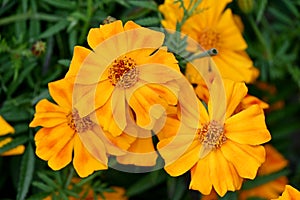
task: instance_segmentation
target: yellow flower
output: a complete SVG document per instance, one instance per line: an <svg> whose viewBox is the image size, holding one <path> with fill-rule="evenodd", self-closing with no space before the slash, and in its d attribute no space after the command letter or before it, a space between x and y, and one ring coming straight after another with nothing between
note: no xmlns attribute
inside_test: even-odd
<svg viewBox="0 0 300 200"><path fill-rule="evenodd" d="M293 187L289 185L286 185L285 189L281 196L275 199L271 199L274 200L296 200L300 199L300 192L296 189Z"/></svg>
<svg viewBox="0 0 300 200"><path fill-rule="evenodd" d="M3 135L11 134L15 132L14 128L7 123L2 117L1 115L0 117L0 136L5 136ZM16 155L23 154L24 150L25 150L25 146L24 145L20 145L7 151L1 154L0 155L1 156L5 156ZM9 143L13 140L11 137L5 137L4 139L0 141L0 148Z"/></svg>
<svg viewBox="0 0 300 200"><path fill-rule="evenodd" d="M183 155L172 163L168 161L174 152L160 152L163 158L170 164L165 166L165 170L172 176L178 176L190 170L191 176L190 189L198 190L203 194L208 195L214 189L220 196L224 196L227 191L234 191L240 189L242 184L243 178L254 179L258 169L265 160L265 149L261 144L271 140L270 134L266 127L263 110L257 105L253 105L245 109L238 113L234 114L236 108L247 93L247 88L244 83L229 81L231 80L224 80L224 86L227 99L219 99L220 86L214 80L211 85L211 97L208 103L208 112L205 108L202 103L199 103L200 117L200 121L198 126L191 130L187 126L185 139L189 136L193 135L193 139L192 143ZM176 145L173 140L173 137L162 139L158 144L158 150L173 141L174 149L180 148L184 142L179 140ZM226 101L227 105L226 109L221 107L220 101ZM221 121L224 115L226 120ZM196 132L196 137L193 133Z"/></svg>
<svg viewBox="0 0 300 200"><path fill-rule="evenodd" d="M213 48L217 49L219 53L212 58L216 64L223 78L227 78L236 81L253 82L259 74L258 70L253 65L253 63L245 51L247 45L234 19L231 9L225 9L226 5L232 0L220 0L216 1L206 0L202 0L197 8L195 13L186 21L181 30L182 33L187 35L195 40L206 50ZM164 4L159 6L159 10L163 13L165 19L161 22L164 27L175 30L176 24L177 21L181 21L183 16L183 9L178 2L176 3L172 0L165 0ZM193 66L188 63L186 69L187 77L194 76L197 72ZM191 82L196 83L200 80L192 78ZM189 5L188 0L184 0L186 8Z"/></svg>
<svg viewBox="0 0 300 200"><path fill-rule="evenodd" d="M29 126L32 127L43 126L35 135L36 153L41 159L48 161L48 165L54 170L58 170L64 167L71 162L73 155L73 166L80 177L85 177L97 170L107 169L107 157L106 150L108 142L104 140L104 136L101 137L98 126L92 117L88 116L82 118L78 115L78 111L72 106L72 98L73 84L63 79L58 81L53 82L48 85L50 94L57 104L52 103L45 99L41 100L36 106L36 112L33 120Z"/></svg>
<svg viewBox="0 0 300 200"><path fill-rule="evenodd" d="M254 188L247 190L242 190L239 194L239 199L244 200L248 199L250 197L258 197L268 199L275 198L284 191L285 187L286 183L287 185L288 180L286 176L282 176L270 182L269 182ZM272 146L268 144L265 145L266 155L266 160L259 169L258 172L258 176L269 175L269 174L277 172L287 166L288 163L286 159Z"/></svg>
<svg viewBox="0 0 300 200"><path fill-rule="evenodd" d="M164 109L158 107L151 109L152 105L159 104L165 107L169 104L176 104L177 100L173 93L159 84L167 84L174 79L174 72L178 73L179 69L177 62L173 54L167 52L166 48L162 47L164 37L163 33L141 27L130 20L123 26L121 21L119 20L109 24L101 25L100 28L93 28L89 31L88 38L88 43L92 50L81 47L75 47L73 56L69 71L65 77L69 79L75 79L76 88L74 90L74 105L78 107L80 116L85 116L99 108L101 115L98 119L103 129L109 131L114 137L120 135L127 125L126 116L126 109L132 109L137 124L149 130L153 127L155 120L163 114ZM157 85L147 83L158 83Z"/></svg>

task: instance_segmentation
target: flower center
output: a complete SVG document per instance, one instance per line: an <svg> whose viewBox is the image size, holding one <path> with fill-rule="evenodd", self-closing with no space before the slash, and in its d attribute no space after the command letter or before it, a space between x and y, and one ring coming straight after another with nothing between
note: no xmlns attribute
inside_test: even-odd
<svg viewBox="0 0 300 200"><path fill-rule="evenodd" d="M216 30L210 29L206 29L202 31L198 38L198 40L201 46L206 50L213 48L217 48L217 50L219 46L220 34L215 31Z"/></svg>
<svg viewBox="0 0 300 200"><path fill-rule="evenodd" d="M112 65L109 69L109 75L108 77L113 86L116 86L124 88L129 88L135 84L138 80L138 69L136 68L136 64L134 60L125 56L123 58L117 59L114 61Z"/></svg>
<svg viewBox="0 0 300 200"><path fill-rule="evenodd" d="M67 123L69 126L71 128L77 132L82 133L90 129L93 125L94 124L88 116L81 118L79 115L77 110L75 109L67 115L68 122Z"/></svg>
<svg viewBox="0 0 300 200"><path fill-rule="evenodd" d="M213 120L209 123L205 124L204 125L201 129L198 130L199 138L202 143L204 146L209 148L212 149L220 148L223 143L225 143L227 138L226 137L224 134L224 126L219 124L217 121Z"/></svg>

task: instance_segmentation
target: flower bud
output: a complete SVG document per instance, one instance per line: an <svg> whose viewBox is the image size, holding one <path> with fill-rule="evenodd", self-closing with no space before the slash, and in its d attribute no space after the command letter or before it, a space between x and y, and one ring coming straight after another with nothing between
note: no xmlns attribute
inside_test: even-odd
<svg viewBox="0 0 300 200"><path fill-rule="evenodd" d="M254 0L237 0L238 5L241 11L246 14L251 13L254 7L254 2L255 4Z"/></svg>

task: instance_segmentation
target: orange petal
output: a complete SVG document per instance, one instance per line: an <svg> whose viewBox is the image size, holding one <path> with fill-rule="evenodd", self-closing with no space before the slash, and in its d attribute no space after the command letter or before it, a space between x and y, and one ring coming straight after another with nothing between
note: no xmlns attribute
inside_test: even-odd
<svg viewBox="0 0 300 200"><path fill-rule="evenodd" d="M88 43L91 48L94 49L102 42L106 39L107 39L114 35L124 31L121 19L116 21L109 24L101 25L100 28L94 28L90 29L90 30L87 37Z"/></svg>
<svg viewBox="0 0 300 200"><path fill-rule="evenodd" d="M233 17L232 12L230 9L226 9L226 10L222 15L222 16L218 22L216 29L219 30L220 34L220 42L222 45L222 49L231 50L231 51L238 50L244 50L247 48L247 44L242 35L235 22Z"/></svg>
<svg viewBox="0 0 300 200"><path fill-rule="evenodd" d="M59 170L64 167L70 163L72 159L72 155L74 143L74 142L73 138L72 140L68 140L64 147L59 150L56 154L52 155L48 162L49 167L50 167L54 170Z"/></svg>
<svg viewBox="0 0 300 200"><path fill-rule="evenodd" d="M2 117L0 114L0 128L1 126L0 131L0 136L1 136L5 135L9 133L13 133L15 132L13 127L8 124Z"/></svg>
<svg viewBox="0 0 300 200"><path fill-rule="evenodd" d="M71 110L72 106L72 102L73 86L70 82L64 79L62 79L57 81L49 83L48 86L51 97L53 98L58 105L64 108L67 108Z"/></svg>
<svg viewBox="0 0 300 200"><path fill-rule="evenodd" d="M192 168L196 163L199 159L200 143L196 140L192 142L190 138L185 136L177 136L173 138L164 139L159 142L157 146L161 155L165 161L165 165L164 169L172 176L179 176L183 174Z"/></svg>
<svg viewBox="0 0 300 200"><path fill-rule="evenodd" d="M62 150L73 137L75 131L65 124L58 126L54 128L43 128L38 131L35 136L35 142L37 147L36 149L36 153L40 158L44 160L48 160Z"/></svg>
<svg viewBox="0 0 300 200"><path fill-rule="evenodd" d="M106 153L106 150L104 142L107 142L100 138L104 135L99 130L98 128L96 132L95 129L90 129L92 130L86 130L88 131L82 133L78 133L80 139L83 145L90 154L97 160L104 165L107 165L108 159L108 157Z"/></svg>
<svg viewBox="0 0 300 200"><path fill-rule="evenodd" d="M65 78L75 78L77 75L83 63L86 58L92 51L83 47L79 46L75 46L74 48L73 57L71 61L69 69L65 76Z"/></svg>
<svg viewBox="0 0 300 200"><path fill-rule="evenodd" d="M7 151L1 154L0 155L1 156L5 156L18 155L23 154L24 150L25 150L25 146L24 145L20 145ZM9 143L13 140L11 137L7 137L9 138L5 138L2 140L0 140L0 148Z"/></svg>
<svg viewBox="0 0 300 200"><path fill-rule="evenodd" d="M189 187L191 189L200 191L201 193L205 195L209 195L212 189L212 180L210 176L210 169L209 164L208 157L203 158L205 159L200 159L197 163L191 170L191 179Z"/></svg>
<svg viewBox="0 0 300 200"><path fill-rule="evenodd" d="M107 169L107 166L94 158L83 145L77 134L74 138L74 155L73 164L76 171L80 177L86 177L91 174L95 171L98 170L102 170Z"/></svg>
<svg viewBox="0 0 300 200"><path fill-rule="evenodd" d="M118 162L125 165L130 164L132 164L138 166L153 166L156 164L157 154L156 149L155 151L153 144L151 136L150 138L138 138L132 143L130 148L128 149L128 153L122 156L118 156L117 159Z"/></svg>
<svg viewBox="0 0 300 200"><path fill-rule="evenodd" d="M66 123L67 121L67 114L69 114L69 113L65 111L68 109L65 109L54 104L45 99L42 100L37 103L36 108L36 112L34 118L30 124L29 123L29 127L35 127L39 126L48 127L53 127L63 123Z"/></svg>
<svg viewBox="0 0 300 200"><path fill-rule="evenodd" d="M236 142L241 144L258 145L267 142L272 138L270 134L266 127L264 114L262 109L257 105L253 105L248 108L234 115L225 121L225 133L226 137Z"/></svg>
<svg viewBox="0 0 300 200"><path fill-rule="evenodd" d="M230 167L231 163L228 162L224 157L221 151L217 149L217 150L212 151L208 157L210 170L211 180L214 188L217 193L222 197L226 194L227 191L233 191L238 190L241 185L242 181L237 172ZM219 178L222 177L221 179ZM240 186L238 187L235 186Z"/></svg>
<svg viewBox="0 0 300 200"><path fill-rule="evenodd" d="M257 171L260 166L265 160L265 150L263 146L255 146L245 145L239 144L229 140L228 140L222 145L221 150L224 156L227 160L233 164L239 175L243 178L245 178L254 179L257 173Z"/></svg>

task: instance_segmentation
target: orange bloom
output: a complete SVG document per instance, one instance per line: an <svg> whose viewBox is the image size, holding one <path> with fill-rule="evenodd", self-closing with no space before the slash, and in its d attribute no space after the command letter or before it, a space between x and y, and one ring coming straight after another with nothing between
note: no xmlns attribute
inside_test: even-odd
<svg viewBox="0 0 300 200"><path fill-rule="evenodd" d="M58 170L64 167L71 162L73 156L74 154L73 165L79 176L85 177L97 170L107 169L107 160L108 160L106 152L109 142L102 135L96 120L90 116L80 117L76 108L72 104L72 98L73 84L63 79L58 81L50 83L48 85L50 94L54 100L58 105L52 103L45 99L41 100L36 106L36 112L33 120L29 126L32 127L43 126L35 135L36 153L41 159L48 161L48 165L54 170ZM83 141L89 141L84 143Z"/></svg>
<svg viewBox="0 0 300 200"><path fill-rule="evenodd" d="M248 199L250 197L258 197L268 199L276 198L277 196L283 192L288 181L288 180L286 176L282 176L274 180L254 188L247 190L242 190L239 195L239 199L244 200ZM259 169L258 172L258 176L260 176L267 175L272 173L277 172L287 166L287 161L275 148L268 144L265 145L266 153L266 160Z"/></svg>
<svg viewBox="0 0 300 200"><path fill-rule="evenodd" d="M199 103L200 117L200 125L191 130L186 129L186 137L194 137L193 142L186 151L180 158L165 166L165 170L172 176L179 176L191 169L191 176L190 189L198 190L203 194L208 195L214 189L220 196L224 196L227 191L234 191L240 189L242 184L243 178L254 179L258 169L265 160L265 149L261 144L271 140L270 134L266 127L263 110L257 105L253 105L237 113L233 113L247 93L247 88L244 83L238 83L228 80L224 80L224 86L227 99L219 99L220 85L214 80L211 85L211 97L208 103L208 112L205 108L202 103ZM162 140L158 143L158 150L172 142L176 150L176 142L172 141L174 137L170 137ZM164 159L168 161L173 152L168 152L162 151L161 154ZM222 101L226 101L227 105L226 109L220 106ZM184 143L184 139L181 141L177 141L177 149ZM196 133L196 136L190 133Z"/></svg>
<svg viewBox="0 0 300 200"><path fill-rule="evenodd" d="M176 84L171 84L177 79L182 77L176 60L173 54L169 53L166 48L162 46L165 34L142 27L129 20L124 26L120 20L108 24L102 25L98 28L92 28L89 32L87 39L88 43L92 50L81 47L75 47L73 56L69 70L65 78L75 82L75 87L73 92L74 104L78 110L79 116L84 117L95 111L96 111L97 119L103 130L108 132L110 138L118 137L127 127L139 125L133 132L127 132L129 135L137 138L128 149L128 152L140 154L145 153L150 153L152 161L146 162L142 159L140 160L133 154L117 157L118 161L124 164L149 165L154 165L157 155L152 154L155 150L152 142L150 129L151 130L159 118L164 114L165 108L169 105L176 105L177 101L176 92L178 92ZM167 87L171 85L173 92ZM128 122L134 118L134 123ZM152 106L157 104L161 106Z"/></svg>
<svg viewBox="0 0 300 200"><path fill-rule="evenodd" d="M296 200L300 199L300 192L296 189L289 185L286 185L285 189L281 196L275 199L271 199L274 200Z"/></svg>
<svg viewBox="0 0 300 200"><path fill-rule="evenodd" d="M243 38L242 34L234 19L231 9L225 9L226 5L232 0L220 0L216 1L206 0L202 0L198 6L195 13L186 21L181 30L182 34L186 34L195 40L206 50L213 48L217 49L219 53L212 58L220 71L222 77L237 81L253 82L259 74L258 70L253 65L253 63L245 51L247 44ZM173 0L165 0L164 4L159 6L159 10L163 13L165 19L161 22L164 27L175 30L176 24L177 21L181 21L183 17L183 9L177 1L175 4ZM188 63L186 69L187 77L191 76L193 77L197 72L192 65ZM185 0L185 7L190 6L188 0ZM198 78L193 80L189 80L193 83L198 83ZM195 49L191 51L203 50L201 49Z"/></svg>
<svg viewBox="0 0 300 200"><path fill-rule="evenodd" d="M5 136L3 135L11 134L15 132L14 128L7 123L2 117L0 114L0 136ZM7 151L1 154L0 155L1 156L7 156L23 154L24 150L25 150L25 146L24 145L20 145ZM9 143L13 140L11 137L5 137L4 139L0 141L0 148Z"/></svg>

